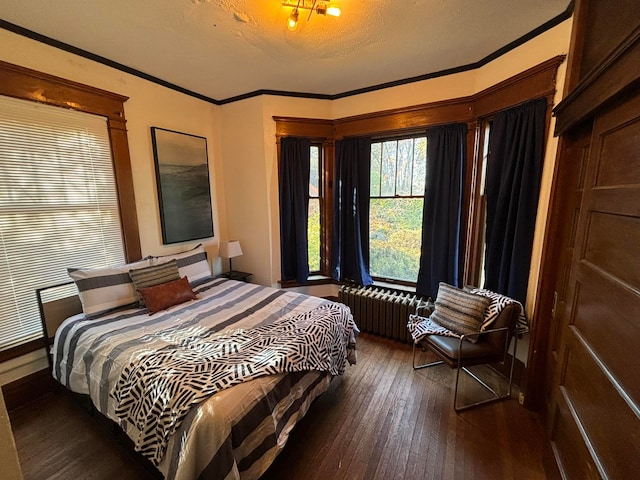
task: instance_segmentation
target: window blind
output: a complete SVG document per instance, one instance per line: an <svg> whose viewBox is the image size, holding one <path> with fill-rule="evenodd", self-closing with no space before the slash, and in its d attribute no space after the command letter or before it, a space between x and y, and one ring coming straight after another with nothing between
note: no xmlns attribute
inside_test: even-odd
<svg viewBox="0 0 640 480"><path fill-rule="evenodd" d="M123 263L125 259L115 181L106 118L29 101L0 96L0 293L0 351L40 337L42 331L35 289L68 281L67 268L91 268Z"/></svg>

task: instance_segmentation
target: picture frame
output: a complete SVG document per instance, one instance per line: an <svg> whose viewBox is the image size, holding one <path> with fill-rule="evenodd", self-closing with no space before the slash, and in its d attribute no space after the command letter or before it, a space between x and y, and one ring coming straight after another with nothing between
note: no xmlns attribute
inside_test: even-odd
<svg viewBox="0 0 640 480"><path fill-rule="evenodd" d="M151 127L151 131L163 244L170 244L211 237L214 235L208 164L207 138L156 127Z"/></svg>

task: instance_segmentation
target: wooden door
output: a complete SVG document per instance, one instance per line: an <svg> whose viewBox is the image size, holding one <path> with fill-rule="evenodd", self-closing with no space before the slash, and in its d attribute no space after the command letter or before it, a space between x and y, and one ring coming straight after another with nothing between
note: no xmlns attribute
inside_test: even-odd
<svg viewBox="0 0 640 480"><path fill-rule="evenodd" d="M558 465L566 479L584 479L599 478L622 479L638 478L640 466L640 89L637 85L632 93L626 93L595 117L589 146L583 137L582 144L587 147L588 154L572 259L564 307L560 304L557 312L563 324L560 340L559 367L554 389L551 417L551 443ZM566 150L561 161L566 161L570 156ZM571 222L571 214L566 214L566 220Z"/></svg>

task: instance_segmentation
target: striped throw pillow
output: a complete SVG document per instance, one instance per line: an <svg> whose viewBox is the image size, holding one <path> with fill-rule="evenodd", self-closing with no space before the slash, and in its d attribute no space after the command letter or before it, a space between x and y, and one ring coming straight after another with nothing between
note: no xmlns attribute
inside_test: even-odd
<svg viewBox="0 0 640 480"><path fill-rule="evenodd" d="M430 317L431 320L441 326L461 335L467 335L479 333L483 321L485 310L491 301L489 298L467 292L442 282L441 281L435 303L435 309ZM473 342L477 341L477 337L468 337L469 341Z"/></svg>
<svg viewBox="0 0 640 480"><path fill-rule="evenodd" d="M155 256L147 257L151 260L151 265L158 265L174 259L177 261L180 277L186 276L192 282L211 276L211 268L208 262L206 253L201 243L193 249L177 254L153 257Z"/></svg>
<svg viewBox="0 0 640 480"><path fill-rule="evenodd" d="M134 304L138 301L137 294L129 274L129 269L150 266L148 258L140 261L128 264L104 268L82 269L68 268L68 274L74 281L77 287L85 316L92 317L113 309L124 306Z"/></svg>
<svg viewBox="0 0 640 480"><path fill-rule="evenodd" d="M129 274L132 280L138 296L139 304L140 308L146 308L144 298L140 293L141 289L150 287L181 279L176 259L162 264L149 266L139 269L135 269L129 270Z"/></svg>

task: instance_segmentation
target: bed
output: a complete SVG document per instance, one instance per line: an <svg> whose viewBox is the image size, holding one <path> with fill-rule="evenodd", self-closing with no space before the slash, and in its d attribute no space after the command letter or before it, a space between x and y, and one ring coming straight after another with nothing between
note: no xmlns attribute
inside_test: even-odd
<svg viewBox="0 0 640 480"><path fill-rule="evenodd" d="M149 315L147 309L136 306L124 307L91 316L80 313L71 316L54 328L51 365L54 378L69 390L89 397L96 409L121 427L141 454L151 460L161 474L167 479L257 479L263 474L284 446L293 427L305 415L314 399L327 390L333 377L341 374L348 363L355 363L355 338L358 332L348 307L328 300L279 289L210 276L203 276L190 284L197 298ZM62 308L41 302L42 319L80 307L76 298L65 300L67 306ZM39 298L46 298L46 288L38 292Z"/></svg>

